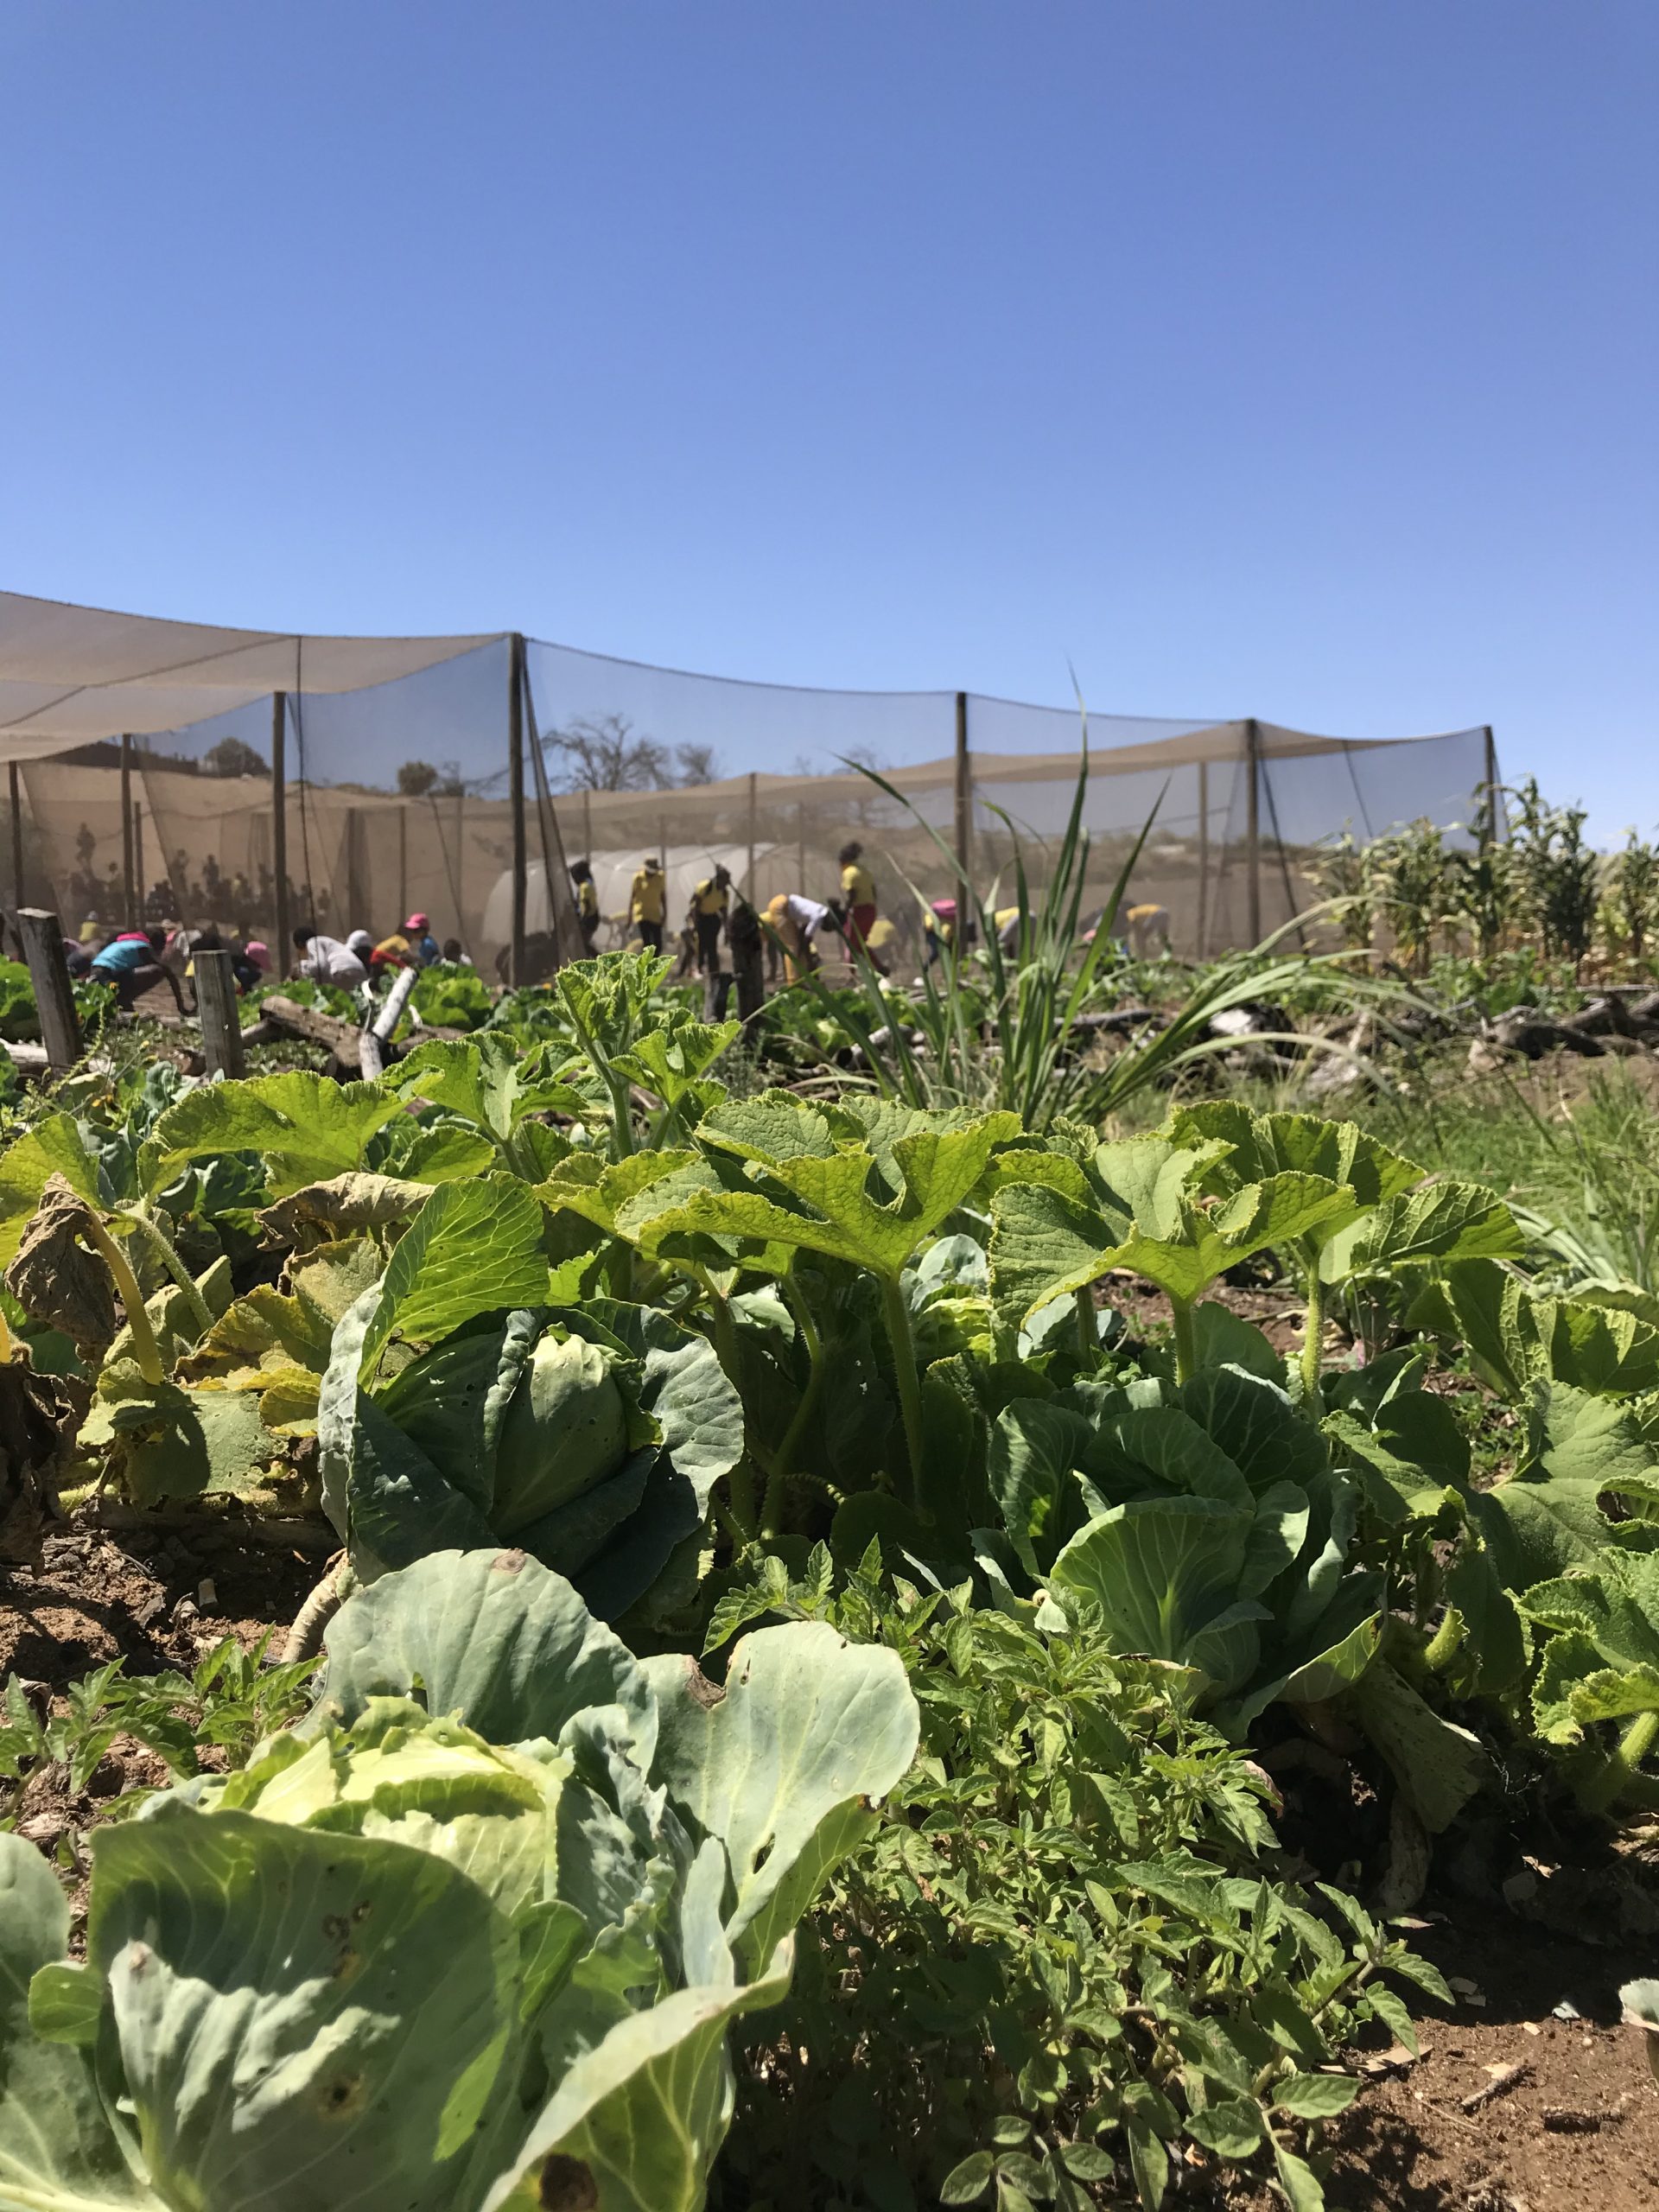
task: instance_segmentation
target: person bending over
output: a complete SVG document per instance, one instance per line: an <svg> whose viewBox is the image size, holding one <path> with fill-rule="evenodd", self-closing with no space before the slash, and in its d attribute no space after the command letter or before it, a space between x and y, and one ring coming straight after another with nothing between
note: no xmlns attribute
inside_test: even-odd
<svg viewBox="0 0 1659 2212"><path fill-rule="evenodd" d="M365 982L368 971L362 959L348 945L308 925L300 925L293 931L293 942L302 956L296 964L296 972L301 977L351 990Z"/></svg>
<svg viewBox="0 0 1659 2212"><path fill-rule="evenodd" d="M165 943L165 932L153 926L146 931L124 931L94 955L91 965L91 978L113 986L120 1009L131 1013L136 1001L163 982L169 987L181 1016L186 1013L179 979L162 964L161 957Z"/></svg>

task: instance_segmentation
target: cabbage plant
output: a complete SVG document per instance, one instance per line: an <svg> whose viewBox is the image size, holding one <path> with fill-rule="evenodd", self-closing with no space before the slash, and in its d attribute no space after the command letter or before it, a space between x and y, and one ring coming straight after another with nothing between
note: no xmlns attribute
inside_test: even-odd
<svg viewBox="0 0 1659 2212"><path fill-rule="evenodd" d="M437 1554L358 1594L333 1622L319 1702L300 1727L266 1741L242 1772L184 1783L96 1834L85 1961L67 1961L68 1908L48 1862L18 1837L0 1836L0 2204L23 2212L168 2207L170 2212L438 2212L558 2205L620 2212L677 2212L699 2205L732 2108L728 2023L780 1997L791 1974L792 1927L832 1869L868 1829L916 1750L918 1714L899 1656L811 1623L760 1630L737 1645L723 1691L679 1656L638 1662L557 1576L517 1552Z"/></svg>
<svg viewBox="0 0 1659 2212"><path fill-rule="evenodd" d="M516 1303L500 1311L499 1267L476 1236L431 1240L425 1255L410 1245L442 1192L400 1243L385 1274L359 1297L335 1327L317 1405L323 1503L362 1580L439 1549L481 1548L507 1539L575 1582L592 1609L612 1619L643 1598L702 1529L714 1485L742 1456L744 1408L710 1342L663 1310L590 1296L580 1309ZM549 1272L536 1247L543 1289Z"/></svg>

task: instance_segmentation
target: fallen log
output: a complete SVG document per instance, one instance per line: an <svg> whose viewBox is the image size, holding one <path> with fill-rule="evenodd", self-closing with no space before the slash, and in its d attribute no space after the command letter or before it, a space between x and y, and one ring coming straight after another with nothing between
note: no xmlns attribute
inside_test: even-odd
<svg viewBox="0 0 1659 2212"><path fill-rule="evenodd" d="M362 1033L359 1026L313 1008L304 1007L282 995L272 995L261 1001L259 1010L263 1022L274 1025L280 1035L291 1036L326 1047L337 1062L352 1072L361 1072L360 1043Z"/></svg>

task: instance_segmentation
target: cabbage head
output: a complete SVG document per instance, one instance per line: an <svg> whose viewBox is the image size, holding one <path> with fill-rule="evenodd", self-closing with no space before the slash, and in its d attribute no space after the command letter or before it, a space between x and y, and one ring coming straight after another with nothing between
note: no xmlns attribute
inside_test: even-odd
<svg viewBox="0 0 1659 2212"><path fill-rule="evenodd" d="M575 1336L562 1338L550 1332L541 1337L512 1394L498 1440L492 1521L499 1534L512 1536L545 1514L585 1494L620 1470L630 1449L628 1412L616 1374L616 1358L602 1347Z"/></svg>

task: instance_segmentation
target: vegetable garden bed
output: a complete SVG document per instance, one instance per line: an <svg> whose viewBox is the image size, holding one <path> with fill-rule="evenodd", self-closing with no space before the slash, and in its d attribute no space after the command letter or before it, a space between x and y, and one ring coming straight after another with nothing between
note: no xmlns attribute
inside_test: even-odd
<svg viewBox="0 0 1659 2212"><path fill-rule="evenodd" d="M1501 1194L1421 1166L1354 1123L1268 1111L1192 1084L1157 1129L1116 1138L1048 1108L918 1102L870 1064L776 1089L734 1024L702 1023L646 957L579 963L471 1038L425 1040L371 1084L292 1069L200 1086L163 1069L79 1075L22 1114L0 1162L10 1414L0 1471L0 1669L13 1677L0 1744L13 2070L79 2133L55 2168L0 2078L0 2205L181 2204L230 2189L239 2128L271 2126L272 2203L328 2202L304 2177L331 2142L385 2166L380 2203L846 2206L1046 2202L1548 2207L1588 2182L1615 2209L1649 2201L1658 2111L1640 2030L1618 2024L1618 1985L1659 1958L1659 1907L1638 1826L1659 1799L1659 1320L1639 1288L1568 1296ZM284 2074L263 2120L235 2095L195 2107L177 1987L248 1988L262 2035L296 2005L332 2050L368 2033L325 1986L387 1963L366 1939L297 1986L243 1916L284 1880L334 1899L334 1838L373 1916L432 1910L468 1960L473 2011L443 2021L414 1980L372 1983L429 2059L429 2081L385 2074L372 2036L343 2074ZM333 1594L319 1705L307 1675L269 1664L320 1580ZM200 2026L228 2082L254 2030L214 2012ZM380 2091L436 2116L389 2150Z"/></svg>

